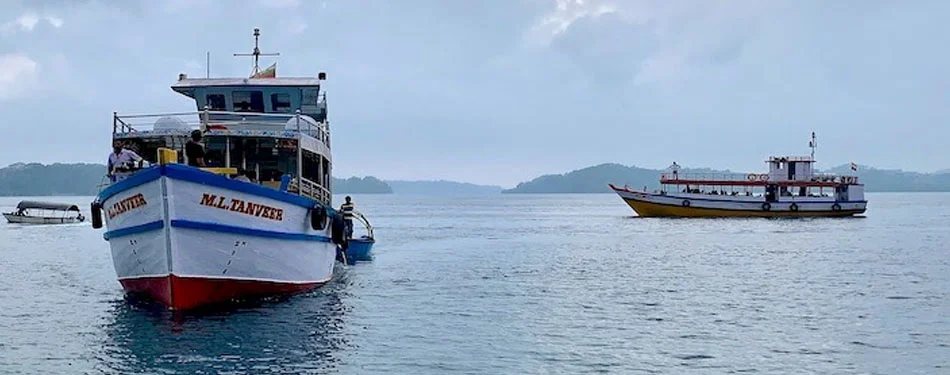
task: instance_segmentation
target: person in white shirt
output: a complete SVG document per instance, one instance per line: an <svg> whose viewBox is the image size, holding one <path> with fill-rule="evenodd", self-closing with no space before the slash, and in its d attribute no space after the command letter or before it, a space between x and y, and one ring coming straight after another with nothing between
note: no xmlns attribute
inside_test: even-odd
<svg viewBox="0 0 950 375"><path fill-rule="evenodd" d="M114 182L120 181L129 175L135 166L135 163L141 163L143 159L134 152L123 147L122 143L118 141L113 141L113 153L109 154L107 166L109 176L111 181Z"/></svg>

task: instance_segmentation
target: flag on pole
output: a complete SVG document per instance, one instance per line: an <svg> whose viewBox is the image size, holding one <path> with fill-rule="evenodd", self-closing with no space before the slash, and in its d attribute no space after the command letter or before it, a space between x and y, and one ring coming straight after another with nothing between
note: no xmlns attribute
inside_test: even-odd
<svg viewBox="0 0 950 375"><path fill-rule="evenodd" d="M276 62L272 64L267 68L251 76L250 78L276 78Z"/></svg>
<svg viewBox="0 0 950 375"><path fill-rule="evenodd" d="M852 162L850 165L851 166L851 170L853 171L857 171L858 167L858 165L857 164Z"/></svg>

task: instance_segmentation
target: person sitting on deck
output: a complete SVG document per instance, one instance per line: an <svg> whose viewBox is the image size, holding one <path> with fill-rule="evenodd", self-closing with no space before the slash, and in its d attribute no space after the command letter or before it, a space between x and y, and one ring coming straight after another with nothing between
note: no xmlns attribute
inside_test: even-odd
<svg viewBox="0 0 950 375"><path fill-rule="evenodd" d="M200 130L195 130L191 132L191 139L186 143L185 150L187 157L187 163L189 166L200 167L205 167L205 157L206 155L204 145L201 143L202 135Z"/></svg>
<svg viewBox="0 0 950 375"><path fill-rule="evenodd" d="M345 196L345 203L341 205L340 210L342 213L345 225L345 233L347 239L352 238L353 228L353 221L355 205L352 202L350 196Z"/></svg>
<svg viewBox="0 0 950 375"><path fill-rule="evenodd" d="M140 163L144 160L134 152L125 148L122 142L117 140L113 142L113 153L110 153L107 163L108 176L110 177L110 181L115 182L122 180L130 174L131 170L135 167L135 163Z"/></svg>

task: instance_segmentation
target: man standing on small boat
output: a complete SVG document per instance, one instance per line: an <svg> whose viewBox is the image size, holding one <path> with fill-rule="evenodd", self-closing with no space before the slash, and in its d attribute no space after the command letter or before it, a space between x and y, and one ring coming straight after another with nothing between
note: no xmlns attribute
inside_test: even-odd
<svg viewBox="0 0 950 375"><path fill-rule="evenodd" d="M116 140L113 143L113 153L110 154L108 158L107 168L110 179L113 183L121 180L128 176L135 165L135 163L141 163L143 159L133 151L126 149L120 141Z"/></svg>
<svg viewBox="0 0 950 375"><path fill-rule="evenodd" d="M341 205L340 211L342 212L345 225L345 233L347 238L352 238L353 228L353 222L355 205L352 202L350 196L345 196L345 203Z"/></svg>

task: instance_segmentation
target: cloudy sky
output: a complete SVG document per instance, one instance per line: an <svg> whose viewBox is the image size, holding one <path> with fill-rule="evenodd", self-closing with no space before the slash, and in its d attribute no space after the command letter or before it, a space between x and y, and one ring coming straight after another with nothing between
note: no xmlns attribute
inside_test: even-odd
<svg viewBox="0 0 950 375"><path fill-rule="evenodd" d="M770 154L806 154L810 131L819 133L819 160L825 168L849 162L927 172L950 167L950 30L948 1L712 1L482 0L478 1L260 0L81 1L3 0L0 27L0 166L20 161L55 162L104 162L109 149L111 114L192 110L193 103L168 89L179 73L204 76L206 50L212 54L211 76L247 76L251 61L230 56L235 52L250 52L252 27L262 28L262 50L279 52L278 75L301 76L327 71L336 176L371 175L389 179L447 179L509 186L545 173L559 173L606 161L661 169L675 160L681 165L751 170L764 169L763 159Z"/></svg>

